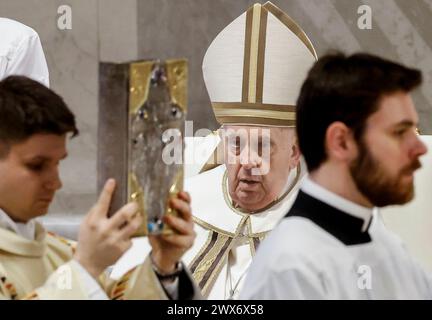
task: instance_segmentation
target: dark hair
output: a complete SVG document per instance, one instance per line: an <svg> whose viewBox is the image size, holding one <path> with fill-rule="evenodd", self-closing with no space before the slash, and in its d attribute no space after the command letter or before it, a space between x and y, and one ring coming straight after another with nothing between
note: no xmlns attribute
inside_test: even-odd
<svg viewBox="0 0 432 320"><path fill-rule="evenodd" d="M333 122L340 121L352 130L356 141L360 141L364 130L367 118L378 109L380 99L385 95L399 91L408 92L420 85L422 80L421 72L419 70L407 68L399 64L368 54L360 53L349 56L336 52L322 57L312 68L302 86L297 103L297 131L299 146L304 156L309 171L315 170L326 160L325 139L327 129Z"/></svg>
<svg viewBox="0 0 432 320"><path fill-rule="evenodd" d="M62 98L50 89L38 82L23 76L10 76L0 82L0 143L4 144L5 150L0 150L0 157L5 156L11 143L16 143L24 141L34 134L43 133L61 135L71 132L73 137L78 134L74 116L65 103Z"/></svg>

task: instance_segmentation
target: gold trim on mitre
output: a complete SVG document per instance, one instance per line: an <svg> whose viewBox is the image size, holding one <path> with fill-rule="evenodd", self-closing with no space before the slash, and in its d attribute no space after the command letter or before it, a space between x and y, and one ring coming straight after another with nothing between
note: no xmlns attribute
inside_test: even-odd
<svg viewBox="0 0 432 320"><path fill-rule="evenodd" d="M217 121L224 124L251 124L269 126L274 126L295 127L296 114L295 111L295 106L267 104L259 103L227 103L213 102L213 107Z"/></svg>
<svg viewBox="0 0 432 320"><path fill-rule="evenodd" d="M276 17L291 31L302 41L309 50L316 60L319 60L315 49L310 39L298 24L289 16L279 8L271 2L269 1L262 6L270 12Z"/></svg>
<svg viewBox="0 0 432 320"><path fill-rule="evenodd" d="M264 60L267 19L267 15L268 11L260 4L255 4L246 11L245 41L243 73L242 98L242 102L248 102L253 103L257 102L257 98L262 101Z"/></svg>

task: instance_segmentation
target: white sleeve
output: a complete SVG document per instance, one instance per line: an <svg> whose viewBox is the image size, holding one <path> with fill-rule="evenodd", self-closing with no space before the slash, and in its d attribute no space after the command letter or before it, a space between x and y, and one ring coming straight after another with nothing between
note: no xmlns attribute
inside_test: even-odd
<svg viewBox="0 0 432 320"><path fill-rule="evenodd" d="M40 40L38 34L33 35L24 37L18 45L8 61L3 76L4 77L11 75L24 75L42 83L49 88L49 76L48 67Z"/></svg>
<svg viewBox="0 0 432 320"><path fill-rule="evenodd" d="M5 56L1 56L0 54L0 80L1 80L5 77L6 73L7 62L7 58Z"/></svg>
<svg viewBox="0 0 432 320"><path fill-rule="evenodd" d="M423 268L422 271L423 269L424 278L426 283L427 291L426 295L426 299L431 300L432 300L432 275L430 272L426 272Z"/></svg>
<svg viewBox="0 0 432 320"><path fill-rule="evenodd" d="M95 279L90 275L84 267L82 267L80 263L75 260L71 260L74 266L79 272L81 279L85 286L88 296L90 300L109 300L108 297L105 292Z"/></svg>
<svg viewBox="0 0 432 320"><path fill-rule="evenodd" d="M432 273L431 273L425 269L424 269L422 265L414 259L412 258L413 265L414 271L418 276L418 277L414 278L418 281L416 285L420 288L424 288L424 293L423 291L424 299L428 300L432 300Z"/></svg>
<svg viewBox="0 0 432 320"><path fill-rule="evenodd" d="M272 300L302 300L306 299L321 300L329 298L323 286L324 281L316 274L302 270L299 268L292 267L279 270L266 269L265 272L259 272L259 278L250 273L247 279L244 287L240 295L240 300L261 300L265 299Z"/></svg>

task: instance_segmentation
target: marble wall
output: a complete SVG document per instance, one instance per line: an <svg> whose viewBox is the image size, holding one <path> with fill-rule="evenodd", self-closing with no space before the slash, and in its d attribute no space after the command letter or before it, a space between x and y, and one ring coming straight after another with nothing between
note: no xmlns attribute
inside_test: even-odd
<svg viewBox="0 0 432 320"><path fill-rule="evenodd" d="M201 62L206 49L218 32L255 1L247 0L41 0L0 0L0 16L16 19L34 28L40 35L48 61L52 88L63 96L77 117L81 135L69 142L70 156L62 165L63 188L58 194L46 221L56 224L60 221L74 226L96 200L96 172L98 92L98 61L122 61L140 58L159 58L186 57L190 60L190 105L188 118L194 121L195 130L204 127L215 129L217 125L212 112L201 74ZM425 84L415 95L415 101L420 117L420 130L426 134L432 134L432 36L429 31L432 27L432 0L352 0L303 0L299 1L275 0L273 2L292 16L304 29L316 46L318 54L322 55L330 49L339 49L349 52L361 50L372 52L420 68L424 71ZM372 30L361 30L357 27L358 7L365 3L372 8L373 21ZM57 26L58 7L65 4L72 8L72 30L59 30Z"/></svg>

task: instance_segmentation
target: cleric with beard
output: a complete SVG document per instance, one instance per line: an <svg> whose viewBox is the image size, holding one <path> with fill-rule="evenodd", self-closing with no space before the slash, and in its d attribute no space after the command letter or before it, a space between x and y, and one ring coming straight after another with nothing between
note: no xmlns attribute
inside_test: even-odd
<svg viewBox="0 0 432 320"><path fill-rule="evenodd" d="M250 271L241 295L241 299L432 299L432 277L424 272L413 260L402 242L381 223L378 207L408 203L414 197L413 174L420 166L419 157L426 153L427 149L416 133L418 118L410 93L421 84L421 72L368 54L355 54L351 56L335 53L323 57L310 70L297 102L297 132L300 149L304 156L310 175L305 181L292 207L279 225L261 245Z"/></svg>

